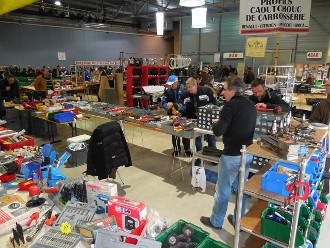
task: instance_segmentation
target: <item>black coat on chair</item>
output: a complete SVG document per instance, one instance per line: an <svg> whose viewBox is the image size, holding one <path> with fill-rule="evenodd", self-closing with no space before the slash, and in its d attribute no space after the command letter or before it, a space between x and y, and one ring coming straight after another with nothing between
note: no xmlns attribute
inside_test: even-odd
<svg viewBox="0 0 330 248"><path fill-rule="evenodd" d="M131 157L125 137L123 132L119 123L115 121L112 121L99 126L93 131L90 142L89 147L87 159L87 169L86 174L94 176L98 176L99 180L108 178L110 174L120 166L125 166L127 167L132 165Z"/></svg>

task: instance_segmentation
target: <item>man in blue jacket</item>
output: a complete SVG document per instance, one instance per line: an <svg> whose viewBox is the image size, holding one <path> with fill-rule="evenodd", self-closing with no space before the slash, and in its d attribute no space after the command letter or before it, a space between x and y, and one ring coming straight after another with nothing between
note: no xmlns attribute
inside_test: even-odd
<svg viewBox="0 0 330 248"><path fill-rule="evenodd" d="M222 228L227 209L232 187L238 176L240 165L241 155L240 150L243 144L244 145L248 146L252 144L255 127L256 123L257 113L255 106L251 101L244 97L245 85L241 78L235 76L234 78L228 79L224 84L222 93L225 99L226 103L225 103L218 120L213 120L213 124L212 128L215 135L218 136L222 135L224 147L223 154L220 158L219 165L219 171L214 198L215 200L211 216L207 217L202 216L200 220L203 224L212 228L220 230ZM252 155L246 155L246 168L245 179L246 181L249 170L249 166L252 161ZM246 209L247 197L243 195L242 210L242 217L245 213ZM229 215L228 214L227 220L234 226L235 220L235 215ZM236 213L236 205L235 210L234 214Z"/></svg>
<svg viewBox="0 0 330 248"><path fill-rule="evenodd" d="M186 82L186 86L187 90L181 95L180 101L183 109L179 110L182 115L188 118L193 119L197 119L198 112L198 108L210 104L215 104L215 100L214 95L211 89L207 87L198 86L197 81L194 77L189 77ZM208 143L208 147L216 148L216 139L214 135L205 134L205 137ZM195 141L196 151L202 150L203 146L201 136L198 136ZM200 159L196 159L195 164L198 167L201 163Z"/></svg>
<svg viewBox="0 0 330 248"><path fill-rule="evenodd" d="M184 92L184 87L183 85L179 85L178 79L175 75L171 75L168 79L167 83L166 83L168 87L165 91L162 97L162 105L165 110L166 110L168 115L175 115L178 113L179 107L178 102L182 93ZM181 151L180 139L178 136L172 135L173 152L172 155L175 156L179 156ZM182 138L182 142L184 147L185 152L185 156L190 157L192 156L192 153L190 149L190 140L188 139Z"/></svg>

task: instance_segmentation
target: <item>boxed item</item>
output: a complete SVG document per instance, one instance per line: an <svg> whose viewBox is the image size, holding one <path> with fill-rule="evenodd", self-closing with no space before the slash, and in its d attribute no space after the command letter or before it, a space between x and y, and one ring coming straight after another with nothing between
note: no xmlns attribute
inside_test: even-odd
<svg viewBox="0 0 330 248"><path fill-rule="evenodd" d="M91 238L95 238L98 229L104 229L117 232L118 230L117 224L114 216L109 216L109 217L98 219L91 221L87 222L83 222L75 226L77 231L78 232L85 237Z"/></svg>
<svg viewBox="0 0 330 248"><path fill-rule="evenodd" d="M117 186L116 184L104 182L94 181L92 182L86 182L87 200L89 204L95 204L97 208L96 213L97 214L109 213L108 212L108 201L113 197L118 195Z"/></svg>
<svg viewBox="0 0 330 248"><path fill-rule="evenodd" d="M212 128L212 119L219 119L222 107L221 107L214 105L207 105L198 108L197 127L202 129L211 130Z"/></svg>
<svg viewBox="0 0 330 248"><path fill-rule="evenodd" d="M30 136L25 135L21 135L26 139L18 142L11 142L7 140L11 137L4 137L0 139L0 145L2 150L12 150L20 148L22 148L25 146L34 146L34 138Z"/></svg>
<svg viewBox="0 0 330 248"><path fill-rule="evenodd" d="M114 196L109 200L108 205L108 216L114 215L116 219L118 227L123 231L137 235L140 235L146 223L147 215L147 209L146 204L130 199L123 197L118 196Z"/></svg>
<svg viewBox="0 0 330 248"><path fill-rule="evenodd" d="M89 141L91 137L90 135L84 134L82 135L81 135L73 137L67 139L67 146L68 146L72 143L79 143L83 142L85 143L89 143Z"/></svg>

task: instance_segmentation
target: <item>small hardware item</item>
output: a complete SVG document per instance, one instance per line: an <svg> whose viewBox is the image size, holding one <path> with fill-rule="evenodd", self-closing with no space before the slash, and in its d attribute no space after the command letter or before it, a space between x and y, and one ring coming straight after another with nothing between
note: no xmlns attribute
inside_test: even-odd
<svg viewBox="0 0 330 248"><path fill-rule="evenodd" d="M70 233L71 233L71 225L67 222L63 222L62 224L61 222L60 229L62 233L62 234L66 234L66 235Z"/></svg>
<svg viewBox="0 0 330 248"><path fill-rule="evenodd" d="M30 218L26 225L27 226L29 227L34 219L35 220L36 220L37 223L39 216L39 212L34 212L30 217Z"/></svg>
<svg viewBox="0 0 330 248"><path fill-rule="evenodd" d="M38 196L41 194L40 189L38 185L31 185L29 189L29 195L30 195L32 199L27 202L26 205L27 207L31 208L39 206L45 203L46 201L46 199Z"/></svg>
<svg viewBox="0 0 330 248"><path fill-rule="evenodd" d="M185 226L182 231L182 234L176 235L178 234L172 233L171 233L167 236L166 241L165 243L171 248L183 248L188 247L190 248L197 247L198 244L194 242L192 242L192 237L194 233L194 230L189 226Z"/></svg>
<svg viewBox="0 0 330 248"><path fill-rule="evenodd" d="M49 215L50 214L51 216L52 210L54 206L52 206L39 218L36 224L31 230L31 231L27 237L26 236L26 240L27 242L31 242L42 228L44 224L45 221Z"/></svg>
<svg viewBox="0 0 330 248"><path fill-rule="evenodd" d="M16 203L12 203L7 207L10 209L16 209L20 207L20 203L14 202Z"/></svg>
<svg viewBox="0 0 330 248"><path fill-rule="evenodd" d="M266 219L279 223L283 224L287 226L291 226L291 222L285 218L280 214L276 212L273 212L275 213L266 216Z"/></svg>

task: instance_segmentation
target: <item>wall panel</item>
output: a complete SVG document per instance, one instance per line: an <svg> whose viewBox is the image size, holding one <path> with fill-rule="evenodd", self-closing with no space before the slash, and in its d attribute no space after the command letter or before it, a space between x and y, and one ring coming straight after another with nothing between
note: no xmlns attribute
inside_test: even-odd
<svg viewBox="0 0 330 248"><path fill-rule="evenodd" d="M100 32L88 30L76 29L67 29L55 27L49 27L25 25L0 23L1 36L0 43L0 65L18 65L22 67L26 67L31 64L34 67L41 67L44 65L53 67L59 64L68 67L77 60L118 60L121 52L140 53L135 55L125 55L126 58L132 56L141 57L145 56L141 53L157 54L161 57L165 58L165 54L173 53L173 45L171 41L167 41L161 37L107 32ZM62 63L57 57L57 51L65 51L68 59Z"/></svg>

